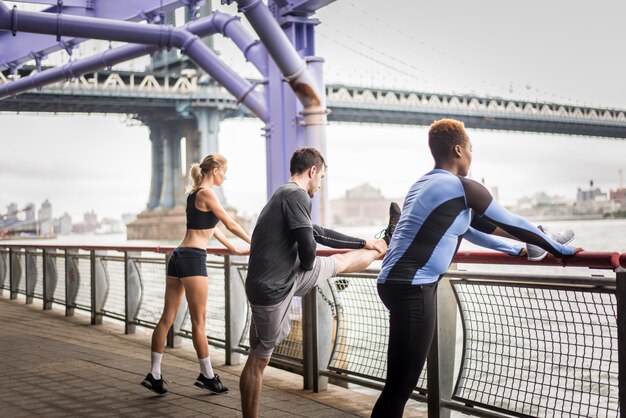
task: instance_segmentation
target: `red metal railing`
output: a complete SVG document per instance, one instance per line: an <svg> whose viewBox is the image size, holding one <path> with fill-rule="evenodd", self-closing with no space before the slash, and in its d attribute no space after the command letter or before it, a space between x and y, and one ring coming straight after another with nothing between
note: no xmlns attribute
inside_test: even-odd
<svg viewBox="0 0 626 418"><path fill-rule="evenodd" d="M591 252L583 251L573 256L562 259L558 259L549 254L542 261L530 261L523 257L516 257L497 252L459 251L452 260L457 263L486 264L544 266L559 266L582 267L613 270L620 267L626 268L626 253L612 252ZM92 245L12 244L2 244L2 247L11 248L47 248L104 251L102 250L117 251L140 251L160 253L171 253L177 246L142 246L126 245L120 246ZM215 255L233 255L230 251L222 247L207 247L207 253ZM352 250L318 249L316 253L320 256L327 256L348 252Z"/></svg>

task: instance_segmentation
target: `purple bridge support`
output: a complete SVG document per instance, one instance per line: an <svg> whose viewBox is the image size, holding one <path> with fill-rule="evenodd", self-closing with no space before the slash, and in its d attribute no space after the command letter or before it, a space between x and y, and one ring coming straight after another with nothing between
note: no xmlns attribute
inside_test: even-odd
<svg viewBox="0 0 626 418"><path fill-rule="evenodd" d="M315 56L314 27L318 22L308 17L318 8L324 6L334 0L301 1L288 3L270 0L269 7L260 0L238 0L237 4L259 36L262 46L241 29L234 18L215 13L209 17L178 28L165 25L150 25L84 16L74 16L61 13L33 12L10 10L0 0L0 29L16 35L23 33L72 37L78 39L87 38L126 42L134 44L110 50L100 55L49 70L0 86L0 99L23 91L101 68L164 48L178 47L265 123L268 196L289 178L288 161L293 150L300 146L313 146L325 152L327 115L322 74L322 59ZM218 32L230 37L262 74L264 87L260 89L235 73L218 58L198 37ZM149 206L155 203L156 190L160 188L164 205L175 205L178 192L170 190L169 182L157 179L152 185ZM313 208L313 219L323 224L326 217L324 205L316 198ZM150 135L157 150L172 144L157 144L157 135ZM167 164L157 158L153 164ZM216 117L204 114L199 119ZM321 202L327 199L323 192ZM212 147L205 139L202 143ZM210 137L211 132L205 132L205 136Z"/></svg>

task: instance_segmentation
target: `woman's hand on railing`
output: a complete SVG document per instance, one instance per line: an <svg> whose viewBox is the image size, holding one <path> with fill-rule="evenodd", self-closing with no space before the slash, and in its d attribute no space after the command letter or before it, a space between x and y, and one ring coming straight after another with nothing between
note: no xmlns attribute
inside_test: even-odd
<svg viewBox="0 0 626 418"><path fill-rule="evenodd" d="M233 250L233 255L238 255L242 256L249 255L250 253L250 248L248 247L244 248L235 248L234 252Z"/></svg>

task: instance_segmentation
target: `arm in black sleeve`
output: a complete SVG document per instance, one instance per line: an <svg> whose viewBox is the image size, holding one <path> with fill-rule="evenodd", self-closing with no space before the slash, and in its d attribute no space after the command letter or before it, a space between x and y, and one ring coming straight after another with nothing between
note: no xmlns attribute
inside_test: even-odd
<svg viewBox="0 0 626 418"><path fill-rule="evenodd" d="M305 227L301 227L293 230L298 246L298 254L300 262L300 267L304 270L309 271L313 269L313 267L316 255L316 245L311 228Z"/></svg>
<svg viewBox="0 0 626 418"><path fill-rule="evenodd" d="M524 218L513 214L508 211L496 202L484 186L472 180L461 178L461 182L464 188L467 203L468 207L474 210L477 214L482 216L488 222L496 226L516 239L531 244L539 246L558 258L575 254L576 249L571 246L560 244L538 229Z"/></svg>
<svg viewBox="0 0 626 418"><path fill-rule="evenodd" d="M355 249L365 248L366 240L345 235L336 231L313 224L313 232L314 240L318 243L332 248Z"/></svg>

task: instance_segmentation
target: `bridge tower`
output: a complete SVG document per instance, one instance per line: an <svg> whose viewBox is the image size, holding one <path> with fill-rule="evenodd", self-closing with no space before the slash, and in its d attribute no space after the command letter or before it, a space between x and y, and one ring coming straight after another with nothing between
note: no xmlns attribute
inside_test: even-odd
<svg viewBox="0 0 626 418"><path fill-rule="evenodd" d="M219 152L218 141L219 125L229 111L212 107L190 106L182 102L175 112L139 114L138 118L150 129L151 153L151 184L146 208L127 228L127 239L178 239L183 236L185 228L185 189L189 180L187 174L192 163L198 162L209 153ZM202 70L185 55L179 54L176 49L157 51L152 57L149 69L151 73L166 76L187 71L194 73L199 77ZM207 0L198 10L198 16L190 16L189 9L185 10L185 22L189 21L196 17L206 17L212 12L211 1ZM165 23L176 26L174 11L165 14ZM222 188L215 188L222 205L228 207ZM213 49L213 37L207 37L201 40ZM185 150L181 149L183 137L185 141Z"/></svg>

